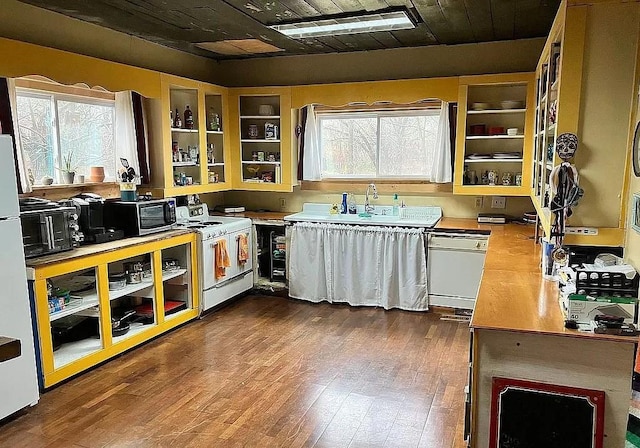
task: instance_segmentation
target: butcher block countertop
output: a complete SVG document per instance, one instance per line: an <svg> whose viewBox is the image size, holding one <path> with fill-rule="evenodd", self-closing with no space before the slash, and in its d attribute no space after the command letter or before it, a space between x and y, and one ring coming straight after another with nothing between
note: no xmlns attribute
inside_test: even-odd
<svg viewBox="0 0 640 448"><path fill-rule="evenodd" d="M186 234L191 233L191 230L185 229L176 229L138 237L133 237L97 244L82 246L73 250L26 260L26 264L27 268L41 268L53 264L108 252L170 238Z"/></svg>
<svg viewBox="0 0 640 448"><path fill-rule="evenodd" d="M465 219L444 218L437 224L436 229L457 229L470 231L491 230L485 262L484 272L470 326L479 330L501 330L517 332L532 333L636 343L639 338L581 332L564 328L564 317L558 301L558 283L543 280L540 269L541 247L533 242L534 226L515 224L496 225L478 224L475 220Z"/></svg>

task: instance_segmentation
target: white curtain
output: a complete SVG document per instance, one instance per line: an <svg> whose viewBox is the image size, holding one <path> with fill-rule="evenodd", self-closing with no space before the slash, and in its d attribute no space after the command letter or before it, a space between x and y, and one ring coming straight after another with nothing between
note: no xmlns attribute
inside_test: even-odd
<svg viewBox="0 0 640 448"><path fill-rule="evenodd" d="M22 149L19 129L17 105L17 98L15 80L11 78L7 78L7 82L12 119L15 136L14 137L14 141L16 148L16 154L18 169L17 176L22 188L22 193L28 193L32 191L32 186L28 174Z"/></svg>
<svg viewBox="0 0 640 448"><path fill-rule="evenodd" d="M395 227L341 225L314 223L295 223L291 233L289 293L291 297L312 301L345 302L355 306L379 306L385 309L395 308L419 311L428 309L427 280L424 229L406 229Z"/></svg>
<svg viewBox="0 0 640 448"><path fill-rule="evenodd" d="M307 112L307 118L303 134L304 142L303 173L303 180L310 181L316 181L321 180L321 157L315 108L313 104L306 106Z"/></svg>
<svg viewBox="0 0 640 448"><path fill-rule="evenodd" d="M124 91L115 93L115 142L117 159L116 162L116 172L122 167L119 158L126 158L129 164L135 171L136 175L140 175L140 169L137 148L135 126L133 106L132 91Z"/></svg>
<svg viewBox="0 0 640 448"><path fill-rule="evenodd" d="M449 103L443 101L441 105L438 130L436 138L435 152L429 181L437 183L447 183L452 181L451 148L449 114Z"/></svg>

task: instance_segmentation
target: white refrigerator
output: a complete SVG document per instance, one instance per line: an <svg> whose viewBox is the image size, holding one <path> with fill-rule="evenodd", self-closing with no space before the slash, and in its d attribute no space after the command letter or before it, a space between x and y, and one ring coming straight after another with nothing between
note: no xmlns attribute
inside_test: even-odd
<svg viewBox="0 0 640 448"><path fill-rule="evenodd" d="M0 363L0 420L30 405L35 405L39 398L31 313L27 285L25 261L19 212L18 197L12 140L9 135L0 135L0 336L21 340L21 356Z"/></svg>

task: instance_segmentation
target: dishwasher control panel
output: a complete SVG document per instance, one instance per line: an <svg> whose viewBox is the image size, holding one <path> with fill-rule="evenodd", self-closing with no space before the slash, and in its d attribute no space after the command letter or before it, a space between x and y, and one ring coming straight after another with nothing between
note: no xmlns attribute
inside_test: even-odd
<svg viewBox="0 0 640 448"><path fill-rule="evenodd" d="M465 251L477 251L486 252L488 243L488 238L476 235L463 235L441 234L431 234L429 238L429 247L434 248Z"/></svg>

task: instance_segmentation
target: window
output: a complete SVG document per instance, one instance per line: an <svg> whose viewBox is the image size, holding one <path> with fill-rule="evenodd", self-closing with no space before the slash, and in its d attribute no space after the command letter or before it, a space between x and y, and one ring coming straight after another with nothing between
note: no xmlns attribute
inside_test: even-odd
<svg viewBox="0 0 640 448"><path fill-rule="evenodd" d="M319 139L322 162L322 178L413 179L424 178L429 175L433 163L440 111L436 109L401 110L400 111L334 112L318 112Z"/></svg>
<svg viewBox="0 0 640 448"><path fill-rule="evenodd" d="M115 137L115 110L114 101L23 89L18 89L17 95L18 129L26 168L32 172L37 184L43 176L50 176L62 183L59 168L63 167L63 159L71 155L72 166L79 173L88 175L90 166L104 166L107 178L114 179L116 170Z"/></svg>

